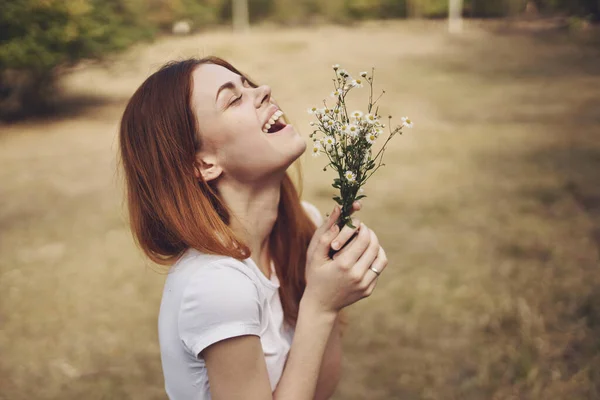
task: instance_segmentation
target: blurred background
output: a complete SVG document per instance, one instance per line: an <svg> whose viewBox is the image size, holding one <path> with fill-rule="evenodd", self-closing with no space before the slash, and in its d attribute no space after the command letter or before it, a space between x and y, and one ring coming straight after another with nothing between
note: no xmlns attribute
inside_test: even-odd
<svg viewBox="0 0 600 400"><path fill-rule="evenodd" d="M380 114L411 117L416 126L390 142L385 165L366 185L361 219L378 233L391 261L373 296L349 308L350 323L344 337L344 372L335 399L600 399L600 43L598 0L228 0L1 0L0 5L0 271L0 399L165 399L157 335L157 315L166 271L146 261L132 242L122 202L122 189L116 166L117 126L126 101L145 78L168 60L215 55L224 57L259 82L269 84L287 116L308 141L308 107L318 104L331 93L332 64L339 63L352 74L375 67L375 91L385 90ZM332 171L323 172L324 159L303 156L304 196L325 214L333 207ZM365 106L367 93L354 92L356 108Z"/></svg>

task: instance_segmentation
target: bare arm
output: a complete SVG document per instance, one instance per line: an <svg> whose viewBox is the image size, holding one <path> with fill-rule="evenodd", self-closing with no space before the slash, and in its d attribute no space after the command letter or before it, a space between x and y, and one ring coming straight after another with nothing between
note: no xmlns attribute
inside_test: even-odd
<svg viewBox="0 0 600 400"><path fill-rule="evenodd" d="M303 298L300 305L300 310L291 349L281 378L274 394L274 399L280 400L285 399L302 399L311 400L315 398L316 388L327 343L335 323L336 314L319 312L309 301Z"/></svg>
<svg viewBox="0 0 600 400"><path fill-rule="evenodd" d="M263 400L272 399L270 384L264 355L259 336L246 335L223 340L208 347L202 352L207 368L211 396L213 400L230 399L234 400L238 399Z"/></svg>
<svg viewBox="0 0 600 400"><path fill-rule="evenodd" d="M341 372L342 347L341 338L341 328L340 317L338 314L338 317L331 332L323 358L318 379L315 397L315 400L325 400L330 399L333 395L339 383Z"/></svg>
<svg viewBox="0 0 600 400"><path fill-rule="evenodd" d="M239 399L258 400L274 399L279 400L313 400L325 349L335 323L336 313L324 313L306 301L301 303L294 338L285 369L275 392L271 394L269 379L260 340L257 336L246 335L221 341L206 348L202 353L206 362L213 400L228 399L235 400Z"/></svg>

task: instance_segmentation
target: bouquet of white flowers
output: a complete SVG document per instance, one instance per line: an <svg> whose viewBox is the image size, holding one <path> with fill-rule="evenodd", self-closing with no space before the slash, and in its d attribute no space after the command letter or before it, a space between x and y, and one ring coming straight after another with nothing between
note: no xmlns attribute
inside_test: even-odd
<svg viewBox="0 0 600 400"><path fill-rule="evenodd" d="M339 190L339 195L332 197L341 207L341 214L337 224L341 228L345 225L354 228L350 216L352 209L353 202L366 197L362 192L362 187L368 180L383 164L383 157L387 144L396 134L401 133L403 127L410 128L414 125L411 120L406 117L402 117L402 123L394 128L388 127L388 135L379 150L375 153L374 148L378 140L384 136L385 124L381 123L377 108L373 111L374 107L385 91L373 102L373 84L374 68L370 75L366 72L361 72L358 78L352 78L347 71L336 64L333 68L335 75L333 82L334 89L331 95L335 100L335 104L330 108L324 99L322 108L313 107L307 111L316 116L316 121L309 123L315 128L310 136L314 143L312 151L313 156L326 155L329 161L324 170L330 167L337 173L338 177L334 179L332 186ZM346 106L346 98L352 89L364 87L365 83L369 85L370 89L369 99L366 114L359 110L349 113Z"/></svg>

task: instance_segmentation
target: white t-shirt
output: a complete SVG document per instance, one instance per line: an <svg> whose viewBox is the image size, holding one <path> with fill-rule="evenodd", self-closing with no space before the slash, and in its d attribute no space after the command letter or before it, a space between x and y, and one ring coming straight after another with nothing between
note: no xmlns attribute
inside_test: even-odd
<svg viewBox="0 0 600 400"><path fill-rule="evenodd" d="M204 360L199 353L209 345L228 338L244 335L255 335L260 337L265 358L272 391L274 391L283 371L294 333L293 329L285 322L278 290L280 285L272 263L270 280L266 277L250 257L241 262L231 257L205 254L190 248L171 268L165 282L158 320L159 341L166 392L170 400L211 400L207 371ZM322 224L322 218L318 210L312 204L302 201L303 205L308 214L318 226Z"/></svg>

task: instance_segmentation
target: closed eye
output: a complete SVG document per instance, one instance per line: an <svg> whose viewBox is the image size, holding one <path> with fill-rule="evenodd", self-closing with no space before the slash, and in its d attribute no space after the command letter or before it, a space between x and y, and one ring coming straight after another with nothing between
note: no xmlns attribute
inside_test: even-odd
<svg viewBox="0 0 600 400"><path fill-rule="evenodd" d="M243 95L240 95L240 96L233 100L230 104L230 106L236 104L234 103L238 103L241 100Z"/></svg>
<svg viewBox="0 0 600 400"><path fill-rule="evenodd" d="M242 82L242 86L248 88L254 88L257 86L252 85L249 80L245 77L244 76L240 76L241 82ZM240 102L242 100L243 94L240 95L240 96L235 99L230 103L228 107Z"/></svg>

